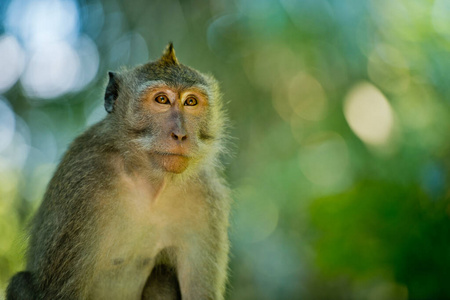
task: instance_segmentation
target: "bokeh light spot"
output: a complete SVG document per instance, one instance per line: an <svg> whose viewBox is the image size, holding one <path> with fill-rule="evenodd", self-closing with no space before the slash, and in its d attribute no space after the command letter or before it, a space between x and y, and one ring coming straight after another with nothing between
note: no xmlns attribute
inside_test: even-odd
<svg viewBox="0 0 450 300"><path fill-rule="evenodd" d="M46 45L64 40L69 41L75 41L77 37L79 29L79 19L78 8L74 1L68 0L42 0L38 1L28 0L13 0L8 8L5 23L6 30L19 37L24 43L27 49L32 50Z"/></svg>
<svg viewBox="0 0 450 300"><path fill-rule="evenodd" d="M10 35L4 35L0 37L0 93L7 90L16 83L22 72L25 64L25 56L24 52L22 48L15 37Z"/></svg>
<svg viewBox="0 0 450 300"><path fill-rule="evenodd" d="M15 53L5 55L8 61L4 63L0 57L0 66L7 64L7 71L0 74L0 91L3 85L11 86L21 74L21 82L27 96L38 98L55 98L72 91L79 91L92 81L97 74L99 63L99 57L96 45L89 37L84 35L80 36L80 22L78 4L72 0L44 0L40 1L20 0L13 0L8 7L4 24L6 32L18 38L24 46L28 60L24 72L20 74L23 67L21 50L17 43L8 42L9 48L2 47L0 42L0 55L7 51Z"/></svg>
<svg viewBox="0 0 450 300"><path fill-rule="evenodd" d="M70 91L76 85L77 76L80 72L80 60L78 55L71 45L65 42L59 43L39 48L31 58L27 67L21 79L25 91L29 96L41 98L54 98Z"/></svg>
<svg viewBox="0 0 450 300"><path fill-rule="evenodd" d="M317 121L323 119L327 106L327 101L324 90L319 82L313 77L305 73L299 73L290 81L288 93L288 100L291 107L295 113L303 119Z"/></svg>
<svg viewBox="0 0 450 300"><path fill-rule="evenodd" d="M84 35L79 38L76 49L79 59L80 64L78 68L78 73L72 89L73 91L77 91L83 89L87 85L94 79L97 74L99 66L99 56L97 48L93 40L87 36Z"/></svg>
<svg viewBox="0 0 450 300"><path fill-rule="evenodd" d="M377 146L382 146L388 143L392 133L394 122L394 117L392 109L389 103L385 97L376 87L369 83L363 82L354 86L346 96L344 104L344 111L345 117L352 131L364 142L370 145Z"/></svg>

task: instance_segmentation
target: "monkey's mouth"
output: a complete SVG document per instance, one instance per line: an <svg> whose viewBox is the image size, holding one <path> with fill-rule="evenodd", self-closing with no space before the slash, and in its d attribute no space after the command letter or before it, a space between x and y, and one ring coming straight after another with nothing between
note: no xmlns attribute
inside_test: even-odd
<svg viewBox="0 0 450 300"><path fill-rule="evenodd" d="M184 154L168 152L153 152L157 155L154 155L154 159L157 161L158 165L162 167L165 171L173 173L179 174L185 171L188 166L190 157Z"/></svg>
<svg viewBox="0 0 450 300"><path fill-rule="evenodd" d="M163 152L155 151L154 153L158 155L165 156L178 156L182 157L189 158L189 156L183 153L179 152Z"/></svg>

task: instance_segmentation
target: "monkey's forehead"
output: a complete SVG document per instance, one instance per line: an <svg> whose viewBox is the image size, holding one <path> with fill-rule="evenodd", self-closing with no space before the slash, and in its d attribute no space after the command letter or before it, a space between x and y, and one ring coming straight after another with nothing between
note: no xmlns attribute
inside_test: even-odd
<svg viewBox="0 0 450 300"><path fill-rule="evenodd" d="M187 86L179 85L175 86L167 83L161 80L154 81L149 81L145 82L138 87L138 94L141 98L144 94L154 92L155 90L166 89L171 90L176 93L181 94L185 92L193 92L197 93L208 100L212 100L212 96L207 86L200 84L196 84Z"/></svg>
<svg viewBox="0 0 450 300"><path fill-rule="evenodd" d="M206 86L207 84L206 80L200 73L193 69L181 64L173 65L167 65L156 62L152 62L144 65L137 69L138 75L137 77L142 85L146 82L157 81L161 81L169 86L176 87L182 87L187 88L192 86L199 85Z"/></svg>

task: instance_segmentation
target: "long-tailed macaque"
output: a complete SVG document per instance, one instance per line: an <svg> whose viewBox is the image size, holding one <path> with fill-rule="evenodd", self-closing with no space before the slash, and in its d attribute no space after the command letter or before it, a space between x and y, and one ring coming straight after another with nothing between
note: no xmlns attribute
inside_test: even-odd
<svg viewBox="0 0 450 300"><path fill-rule="evenodd" d="M230 201L228 188L220 175L221 171L218 155L223 149L225 118L217 82L212 78L178 62L172 44L169 44L160 59L131 69L109 74L105 97L105 108L108 114L104 119L90 128L73 142L63 158L49 184L42 203L31 224L26 270L14 275L7 289L7 299L181 299L186 300L223 299L226 285L229 242L227 232Z"/></svg>

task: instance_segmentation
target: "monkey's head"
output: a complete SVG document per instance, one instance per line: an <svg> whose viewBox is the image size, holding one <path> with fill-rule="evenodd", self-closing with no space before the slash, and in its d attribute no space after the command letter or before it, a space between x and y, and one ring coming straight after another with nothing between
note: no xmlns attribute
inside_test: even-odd
<svg viewBox="0 0 450 300"><path fill-rule="evenodd" d="M217 83L213 77L205 75L180 63L176 57L172 43L170 43L160 59L129 70L123 70L119 72L109 72L109 80L105 95L105 107L112 125L123 142L124 153L132 155L146 155L154 167L165 172L182 173L188 168L193 168L201 161L207 159L214 159L220 150L224 124L224 118L220 96Z"/></svg>

